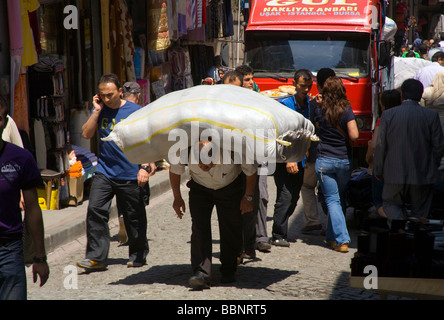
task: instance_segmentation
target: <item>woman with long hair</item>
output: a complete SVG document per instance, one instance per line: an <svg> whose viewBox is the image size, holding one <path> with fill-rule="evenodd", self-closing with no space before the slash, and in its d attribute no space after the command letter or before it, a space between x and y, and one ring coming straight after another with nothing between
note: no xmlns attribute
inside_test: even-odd
<svg viewBox="0 0 444 320"><path fill-rule="evenodd" d="M354 114L349 101L346 95L346 91L341 79L337 77L330 77L325 82L321 95L316 98L319 105L315 112L315 122L319 130L320 143L318 144L315 171L328 208L328 222L326 232L326 239L328 244L335 250L339 252L348 252L348 245L350 241L345 219L346 201L346 193L347 185L351 175L352 153L352 144L359 138L359 133Z"/></svg>

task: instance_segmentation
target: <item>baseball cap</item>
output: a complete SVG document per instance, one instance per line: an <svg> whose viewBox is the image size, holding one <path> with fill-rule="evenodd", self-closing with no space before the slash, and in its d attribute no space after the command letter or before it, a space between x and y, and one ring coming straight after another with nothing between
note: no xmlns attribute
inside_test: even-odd
<svg viewBox="0 0 444 320"><path fill-rule="evenodd" d="M141 89L139 84L136 82L126 82L123 86L123 93L126 93L137 94L141 93Z"/></svg>

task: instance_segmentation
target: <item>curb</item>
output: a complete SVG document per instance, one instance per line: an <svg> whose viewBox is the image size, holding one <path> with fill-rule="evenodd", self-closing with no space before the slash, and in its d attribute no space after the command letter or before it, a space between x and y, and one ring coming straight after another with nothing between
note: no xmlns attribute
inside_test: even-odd
<svg viewBox="0 0 444 320"><path fill-rule="evenodd" d="M49 226L45 230L45 247L47 254L54 252L59 248L72 242L86 235L86 215L88 203L88 200L84 200L78 207L68 207L60 210L66 210L64 214L66 217ZM171 189L168 174L162 174L162 176L158 178L150 184L150 200L159 196ZM109 219L110 229L116 226L120 226L118 222L112 221L118 219L118 216L115 197L111 205ZM184 173L181 178L182 183L186 181L190 177ZM44 217L51 214L51 210L44 210Z"/></svg>

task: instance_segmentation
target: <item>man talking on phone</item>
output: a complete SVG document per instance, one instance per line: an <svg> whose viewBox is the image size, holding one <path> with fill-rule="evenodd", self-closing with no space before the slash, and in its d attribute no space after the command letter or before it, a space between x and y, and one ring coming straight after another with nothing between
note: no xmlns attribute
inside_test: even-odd
<svg viewBox="0 0 444 320"><path fill-rule="evenodd" d="M98 94L93 97L93 109L90 117L82 128L82 134L85 139L91 139L97 132L100 139L100 152L96 172L92 182L86 219L87 231L87 243L85 260L78 262L78 266L83 268L88 272L106 270L110 239L108 224L112 198L116 196L117 205L125 208L123 215L128 238L129 256L127 267L139 267L146 264L146 259L149 249L146 232L147 228L146 208L143 199L143 187L147 182L150 176L154 174L156 169L154 163L140 166L129 162L122 150L113 142L103 142L101 138L107 137L112 131L115 125L142 107L138 105L122 99L122 90L118 77L114 74L104 74L98 82Z"/></svg>

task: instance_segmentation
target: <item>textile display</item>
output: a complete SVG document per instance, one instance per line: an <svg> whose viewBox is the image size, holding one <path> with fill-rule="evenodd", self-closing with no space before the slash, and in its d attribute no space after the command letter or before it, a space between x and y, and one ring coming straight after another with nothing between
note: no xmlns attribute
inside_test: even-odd
<svg viewBox="0 0 444 320"><path fill-rule="evenodd" d="M40 6L39 2L36 0L20 0L21 6L21 19L23 35L23 47L24 49L22 57L22 65L26 67L34 64L38 62L37 52L36 50L35 43L31 26L28 13L36 11Z"/></svg>
<svg viewBox="0 0 444 320"><path fill-rule="evenodd" d="M124 80L133 82L136 81L136 77L134 64L135 50L133 39L133 25L125 0L112 0L110 4L110 41L112 49L111 52L113 56L113 67L114 73L118 75L119 79L123 82Z"/></svg>
<svg viewBox="0 0 444 320"><path fill-rule="evenodd" d="M111 68L111 55L110 32L111 34L110 25L110 0L101 0L100 6L101 8L101 18L102 26L101 30L102 38L102 47L103 73L110 73L112 69Z"/></svg>
<svg viewBox="0 0 444 320"><path fill-rule="evenodd" d="M141 89L141 100L140 104L143 106L145 106L150 103L150 83L148 79L138 79L137 82L140 85Z"/></svg>
<svg viewBox="0 0 444 320"><path fill-rule="evenodd" d="M240 147L246 150L243 155L260 162L284 162L301 161L305 155L312 140L316 140L314 125L301 114L292 110L272 99L247 89L231 85L220 84L213 86L201 85L167 94L118 123L108 137L102 138L102 141L113 141L123 151L130 162L137 164L152 162L162 159L172 162L170 151L177 147L177 139L181 139L186 148L192 146L198 140L205 129L209 129L211 136L221 138L228 133L234 138L235 145L233 151Z"/></svg>
<svg viewBox="0 0 444 320"><path fill-rule="evenodd" d="M23 130L29 135L30 131L29 122L28 101L27 78L26 74L20 74L19 79L15 87L14 94L14 111L13 116L16 123L19 129Z"/></svg>
<svg viewBox="0 0 444 320"><path fill-rule="evenodd" d="M148 19L149 25L148 29L149 34L148 49L156 51L163 50L167 49L171 43L169 33L168 17L167 2L166 0L150 0L149 3Z"/></svg>

